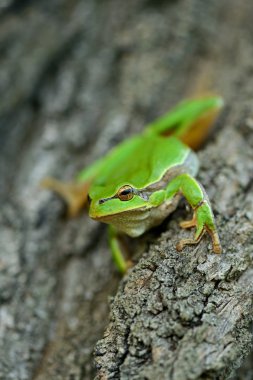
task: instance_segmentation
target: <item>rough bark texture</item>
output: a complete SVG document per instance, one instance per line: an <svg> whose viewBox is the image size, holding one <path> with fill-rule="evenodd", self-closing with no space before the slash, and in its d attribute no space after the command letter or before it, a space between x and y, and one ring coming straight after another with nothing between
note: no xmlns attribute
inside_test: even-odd
<svg viewBox="0 0 253 380"><path fill-rule="evenodd" d="M61 0L24 1L7 0L0 3L0 201L0 379L9 380L92 379L95 375L92 355L97 339L96 352L97 379L229 379L253 379L253 370L250 357L243 363L251 348L252 338L250 326L252 320L253 190L253 117L252 113L253 87L253 5L252 1L221 1L184 0L172 1L132 0L127 1ZM65 220L63 202L37 187L40 179L49 174L66 180L123 138L142 129L143 125L186 96L211 90L224 96L227 105L214 134L200 153L201 167L199 178L207 190L212 203L224 251L222 256L211 255L207 237L198 247L185 249L180 255L174 249L177 240L191 233L179 229L179 221L189 216L183 205L160 227L140 239L136 246L143 245L144 252L138 263L120 283L107 247L105 227L90 221L85 214L74 220ZM111 312L109 317L108 296L117 293L111 303Z"/></svg>

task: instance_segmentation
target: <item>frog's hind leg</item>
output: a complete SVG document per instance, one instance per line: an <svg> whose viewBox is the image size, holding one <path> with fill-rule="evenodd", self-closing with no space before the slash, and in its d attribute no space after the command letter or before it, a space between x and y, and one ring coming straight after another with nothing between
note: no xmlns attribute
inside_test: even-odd
<svg viewBox="0 0 253 380"><path fill-rule="evenodd" d="M212 126L218 115L223 105L223 101L221 97L217 96L208 96L196 99L187 100L181 103L169 112L157 119L147 126L146 131L147 133L151 133L157 135L168 136L173 135L189 146L194 150L200 147L206 139Z"/></svg>
<svg viewBox="0 0 253 380"><path fill-rule="evenodd" d="M65 183L51 177L47 177L42 180L41 185L44 188L51 190L56 193L67 203L68 209L68 216L73 217L77 215L87 202L88 198L89 182L83 183L79 183L71 182Z"/></svg>

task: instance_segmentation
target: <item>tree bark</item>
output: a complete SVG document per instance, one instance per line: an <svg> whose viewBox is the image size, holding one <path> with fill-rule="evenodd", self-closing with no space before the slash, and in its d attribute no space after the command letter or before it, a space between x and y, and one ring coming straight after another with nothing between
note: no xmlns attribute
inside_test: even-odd
<svg viewBox="0 0 253 380"><path fill-rule="evenodd" d="M9 0L0 5L0 148L0 290L0 379L31 380L96 379L229 379L252 379L253 369L249 353L252 346L252 305L253 159L252 70L253 66L252 21L253 3L248 0L237 2L189 0L172 1L132 0L122 2L107 0L102 2L74 0L13 1ZM198 178L208 192L215 214L224 252L220 257L211 253L208 236L197 247L187 248L180 254L175 251L176 242L191 233L179 229L179 221L190 216L183 203L164 224L135 242L135 267L121 280L111 261L106 236L106 227L92 221L84 214L73 220L67 220L64 214L65 206L57 197L39 188L39 181L48 174L68 181L83 167L102 155L113 145L143 128L145 124L164 112L182 98L208 92L217 93L224 97L226 105L213 134L199 154L201 166ZM108 297L115 294L110 303L110 314L108 308ZM93 364L94 346L97 373Z"/></svg>

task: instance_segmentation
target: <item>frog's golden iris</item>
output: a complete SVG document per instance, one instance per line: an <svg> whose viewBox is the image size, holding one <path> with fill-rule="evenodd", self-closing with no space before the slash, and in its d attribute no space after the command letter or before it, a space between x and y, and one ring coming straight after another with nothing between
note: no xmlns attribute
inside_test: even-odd
<svg viewBox="0 0 253 380"><path fill-rule="evenodd" d="M134 190L131 186L127 185L123 185L118 191L117 194L118 198L122 201L128 201L132 199L134 195Z"/></svg>

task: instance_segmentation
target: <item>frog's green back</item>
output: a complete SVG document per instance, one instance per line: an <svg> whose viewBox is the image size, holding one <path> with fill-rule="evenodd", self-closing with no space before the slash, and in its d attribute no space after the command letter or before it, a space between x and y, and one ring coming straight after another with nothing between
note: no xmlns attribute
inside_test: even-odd
<svg viewBox="0 0 253 380"><path fill-rule="evenodd" d="M220 97L215 96L185 101L178 105L168 113L149 124L142 134L132 138L114 148L107 156L98 160L92 165L85 169L78 175L77 180L91 184L89 193L94 196L101 195L101 197L112 196L121 185L130 184L137 188L143 188L159 180L165 172L176 164L183 162L189 151L186 145L194 148L198 147L205 138L210 124L215 118L223 103ZM164 133L172 133L171 137L160 136ZM185 143L185 145L172 136L175 136Z"/></svg>
<svg viewBox="0 0 253 380"><path fill-rule="evenodd" d="M172 137L166 138L158 136L139 135L128 140L111 151L105 159L104 163L91 184L90 193L91 198L103 198L113 196L122 185L129 184L138 189L141 189L160 180L167 171L173 166L182 164L191 150L187 147L176 138Z"/></svg>

